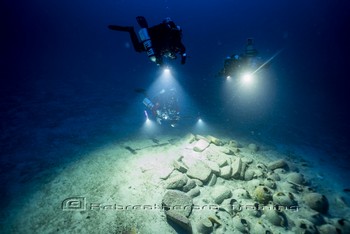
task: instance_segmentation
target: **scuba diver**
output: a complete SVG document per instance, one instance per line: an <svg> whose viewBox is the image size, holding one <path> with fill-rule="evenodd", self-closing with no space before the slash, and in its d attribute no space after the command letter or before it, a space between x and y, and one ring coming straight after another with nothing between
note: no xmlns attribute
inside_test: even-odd
<svg viewBox="0 0 350 234"><path fill-rule="evenodd" d="M129 32L132 43L134 48L136 52L146 52L150 60L158 65L163 65L163 57L171 59L177 59L177 54L181 54L181 64L185 64L187 56L186 53L186 49L181 40L182 38L182 30L179 26L174 23L170 17L165 18L162 23L148 28L148 24L146 20L143 16L137 16L136 19L138 23L141 28L138 33L139 37L136 34L133 26L125 26L109 25L108 28L112 30L120 31Z"/></svg>
<svg viewBox="0 0 350 234"><path fill-rule="evenodd" d="M144 111L147 118L149 117L147 110L151 112L153 117L156 119L157 123L161 125L161 124L165 123L170 125L171 127L175 127L180 119L180 113L178 104L178 100L176 90L172 88L167 90L163 89L153 98L149 98L144 89L136 89L135 91L142 94L146 97L143 99L143 103L148 109Z"/></svg>
<svg viewBox="0 0 350 234"><path fill-rule="evenodd" d="M240 72L244 70L245 69L256 69L257 67L257 63L258 57L257 59L258 52L255 48L254 45L253 40L252 38L248 38L246 44L244 53L240 55L236 54L234 54L225 58L224 62L224 66L218 74L217 76L222 77L230 77L238 72Z"/></svg>

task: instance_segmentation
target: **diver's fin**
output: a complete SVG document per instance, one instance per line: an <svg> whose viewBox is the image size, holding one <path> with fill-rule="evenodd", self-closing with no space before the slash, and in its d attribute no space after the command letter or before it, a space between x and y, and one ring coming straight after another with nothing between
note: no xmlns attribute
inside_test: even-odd
<svg viewBox="0 0 350 234"><path fill-rule="evenodd" d="M136 87L135 92L140 93L146 96L147 96L146 91L145 89L141 88L137 88Z"/></svg>
<svg viewBox="0 0 350 234"><path fill-rule="evenodd" d="M108 28L112 30L120 31L129 32L134 30L135 29L131 26L124 26L112 25L108 25Z"/></svg>
<svg viewBox="0 0 350 234"><path fill-rule="evenodd" d="M141 88L137 88L136 87L135 92L140 93L144 93L145 91L145 89Z"/></svg>
<svg viewBox="0 0 350 234"><path fill-rule="evenodd" d="M148 28L148 24L145 18L146 17L141 16L137 16L136 19L138 23L141 28Z"/></svg>

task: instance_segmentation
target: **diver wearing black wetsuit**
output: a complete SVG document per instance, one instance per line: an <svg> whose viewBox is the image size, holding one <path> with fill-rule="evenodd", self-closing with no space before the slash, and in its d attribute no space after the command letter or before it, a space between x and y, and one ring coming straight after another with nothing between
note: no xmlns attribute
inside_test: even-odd
<svg viewBox="0 0 350 234"><path fill-rule="evenodd" d="M182 32L181 28L174 23L169 17L165 18L162 23L151 27L149 27L144 17L138 15L137 20L142 29L140 30L139 34L141 42L139 40L132 26L127 27L114 25L108 25L109 29L113 30L129 32L131 40L133 44L135 51L140 52L146 52L151 60L159 65L163 64L163 56L171 59L177 59L177 54L181 54L181 64L185 64L187 56L186 55L186 49L181 40L182 38Z"/></svg>

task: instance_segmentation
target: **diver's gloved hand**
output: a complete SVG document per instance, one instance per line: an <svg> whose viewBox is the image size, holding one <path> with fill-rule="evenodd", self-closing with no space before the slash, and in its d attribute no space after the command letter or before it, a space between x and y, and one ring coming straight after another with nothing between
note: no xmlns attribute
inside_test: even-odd
<svg viewBox="0 0 350 234"><path fill-rule="evenodd" d="M184 54L181 54L181 64L185 64L186 63L186 59L187 57L186 53L182 53Z"/></svg>

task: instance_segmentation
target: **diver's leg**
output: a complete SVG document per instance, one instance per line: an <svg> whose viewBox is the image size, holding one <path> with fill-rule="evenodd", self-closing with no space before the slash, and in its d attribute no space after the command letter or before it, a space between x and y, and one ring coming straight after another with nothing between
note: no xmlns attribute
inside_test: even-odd
<svg viewBox="0 0 350 234"><path fill-rule="evenodd" d="M135 50L135 51L139 52L143 52L144 50L143 46L139 41L137 36L134 30L134 27L130 26L124 26L112 25L108 25L108 28L112 30L118 31L129 32L132 43Z"/></svg>
<svg viewBox="0 0 350 234"><path fill-rule="evenodd" d="M131 26L124 26L112 25L108 25L108 28L112 30L119 31L130 32L128 31L133 30L133 27Z"/></svg>

